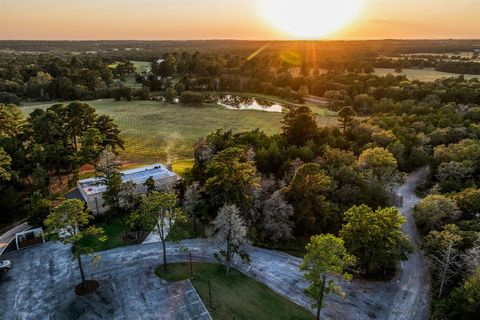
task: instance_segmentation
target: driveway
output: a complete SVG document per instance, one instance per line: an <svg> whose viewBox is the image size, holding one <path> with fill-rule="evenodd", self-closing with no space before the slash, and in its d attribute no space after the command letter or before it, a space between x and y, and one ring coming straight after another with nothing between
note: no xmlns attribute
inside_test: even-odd
<svg viewBox="0 0 480 320"><path fill-rule="evenodd" d="M84 297L79 297L74 294L74 286L80 281L77 263L71 259L70 248L59 243L49 242L6 255L5 258L12 260L13 266L9 272L0 274L0 318L5 320L22 319L148 319L189 319L212 320L189 280L170 284L155 276L154 269L158 264L158 259L143 259L133 262L124 256L133 257L130 250L104 252L105 261L93 269L89 263L85 263L88 277L100 281L100 287L95 293Z"/></svg>
<svg viewBox="0 0 480 320"><path fill-rule="evenodd" d="M98 292L85 298L74 297L73 287L79 280L78 268L75 262L70 259L69 248L57 243L47 243L36 247L10 254L14 267L0 284L0 300L7 303L0 304L0 313L7 319L23 319L42 318L61 319L65 316L70 319L99 319L103 317L114 319L148 319L160 315L160 319L168 319L166 311L190 306L190 300L164 304L160 298L159 291L170 291L170 287L156 278L152 270L162 262L161 243L152 243L122 247L102 252L102 261L96 268L85 262L87 277L100 280L101 287ZM429 285L426 266L422 254L418 251L403 263L395 278L388 282L354 281L342 284L347 294L345 299L329 295L322 316L329 319L379 319L424 320L428 318L429 302ZM247 250L252 262L248 266L237 261L236 268L270 287L274 291L296 303L313 311L309 300L304 293L305 283L299 270L301 259L283 253L250 246ZM215 262L213 255L214 249L206 239L193 239L167 245L167 250L169 262L189 261L184 248L191 250L194 261ZM403 230L418 244L419 238L413 223L412 208L418 200L414 193L415 185L426 171L420 171L411 175L397 193L405 198L401 212L409 219ZM206 317L201 311L191 311L192 316ZM166 293L162 297L173 296Z"/></svg>

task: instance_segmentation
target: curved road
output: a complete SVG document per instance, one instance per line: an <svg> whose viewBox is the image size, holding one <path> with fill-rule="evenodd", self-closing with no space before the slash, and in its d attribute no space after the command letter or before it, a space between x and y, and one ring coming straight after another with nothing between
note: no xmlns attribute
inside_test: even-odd
<svg viewBox="0 0 480 320"><path fill-rule="evenodd" d="M86 271L89 278L99 279L102 286L108 288L90 296L88 303L72 294L72 288L78 281L78 268L75 262L70 259L69 248L57 243L48 243L17 252L8 255L15 267L8 273L7 279L0 279L0 300L5 302L0 305L0 313L7 319L28 319L32 315L42 318L55 318L67 314L72 316L80 312L81 316L75 318L100 319L108 315L112 319L131 319L136 309L146 320L148 311L153 308L151 299L145 298L146 291L151 294L150 288L158 289L153 271L161 262L162 251L160 243L152 243L122 247L102 252L102 262L95 267L86 262ZM429 285L427 269L421 252L415 252L407 261L403 262L395 278L388 282L377 282L357 280L343 284L347 295L345 299L329 296L322 314L323 318L336 319L375 319L424 320L428 318L429 310ZM269 286L272 290L313 311L309 300L303 292L306 285L299 270L301 259L283 253L250 246L247 250L251 257L251 265L237 263L235 268ZM169 244L167 248L169 262L188 261L184 248L189 248L195 261L215 262L213 255L214 249L206 239L194 239ZM412 215L412 208L419 199L413 193L418 180L428 171L424 169L410 175L403 186L396 192L405 199L401 211L408 219L403 229L417 245L419 241ZM123 303L135 303L135 308L125 307ZM112 313L104 314L104 309ZM120 308L124 311L113 311ZM76 309L72 314L71 308Z"/></svg>

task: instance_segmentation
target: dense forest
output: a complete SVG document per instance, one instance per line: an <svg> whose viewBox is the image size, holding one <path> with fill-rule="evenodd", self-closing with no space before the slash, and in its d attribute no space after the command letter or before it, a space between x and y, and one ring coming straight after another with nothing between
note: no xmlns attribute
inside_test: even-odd
<svg viewBox="0 0 480 320"><path fill-rule="evenodd" d="M382 78L372 75L376 66L402 68L406 66L425 67L424 59L415 58L391 59L356 56L352 53L344 53L319 58L298 50L285 50L277 52L267 49L249 55L179 51L160 54L150 61L151 65L148 71L137 72L124 53L111 55L106 53L76 55L65 53L47 53L21 54L17 52L0 52L0 103L17 103L22 101L77 100L86 100L102 98L131 99L147 99L150 93L174 89L178 95L185 91L226 91L251 92L275 95L300 103L305 95L311 94L343 101L348 104L358 95L367 95L376 99L387 98L399 101L410 99L422 99L433 91L444 102L478 103L478 96L474 91L475 84L461 79L436 81L433 86L417 81L410 81L404 76L393 76ZM435 57L429 64L443 71L466 73L478 73L478 63L473 61L446 61ZM133 78L139 87L133 88L123 83L126 78Z"/></svg>
<svg viewBox="0 0 480 320"><path fill-rule="evenodd" d="M57 199L53 182L68 178L73 184L82 165L98 166L105 154L123 148L120 130L111 117L98 115L87 102L54 103L46 110L37 109L26 117L18 106L27 101L82 100L105 98L147 100L159 95L168 101L178 98L181 103L201 104L216 92L244 92L268 94L291 101L292 105L285 107L281 133L270 136L259 130L240 132L219 129L195 143L195 162L182 185L176 187L179 201L194 220L208 226L227 205L234 205L240 218L245 221L249 239L257 245L282 250L303 246L310 236L329 232L342 238L348 251L358 258L353 270L358 277L382 279L392 276L399 261L406 259L415 248L399 229L404 220L393 206L397 200L394 191L408 173L427 166L430 172L416 192L423 198L415 208L416 223L422 238L422 248L429 262L432 280L432 319L475 319L480 309L480 147L480 81L459 76L428 82L410 80L402 75L375 76L373 67L433 67L439 70L478 74L478 62L438 57L405 57L395 60L379 57L386 54L470 52L475 41L390 41L318 43L321 59L313 59L303 50L293 50L290 42L280 42L254 54L265 43L209 42L1 42L0 46L9 50L0 51L0 134L0 222L7 224L27 215L32 224L41 224ZM311 108L301 105L309 94L325 98L330 109L338 112L339 126L320 127ZM130 60L151 61L151 70L139 74ZM131 212L141 207L141 200L131 198ZM125 86L122 79L134 78L138 88ZM69 51L99 51L72 55ZM123 189L116 181L117 196ZM50 53L54 49L66 50L60 53Z"/></svg>

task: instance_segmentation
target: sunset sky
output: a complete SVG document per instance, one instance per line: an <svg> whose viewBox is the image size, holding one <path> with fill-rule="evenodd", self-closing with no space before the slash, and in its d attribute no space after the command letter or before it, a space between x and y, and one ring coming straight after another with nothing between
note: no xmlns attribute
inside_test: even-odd
<svg viewBox="0 0 480 320"><path fill-rule="evenodd" d="M0 0L0 39L143 39L147 40L178 39L287 39L295 37L269 22L265 17L265 2L272 6L273 0L79 0ZM330 39L439 38L480 38L480 0L336 0L340 1L358 1L361 5L359 11L345 25L333 32L320 37ZM310 19L319 22L322 18L322 2L327 3L333 0L316 0L318 18ZM280 2L286 0L274 0ZM310 9L309 18L312 14Z"/></svg>

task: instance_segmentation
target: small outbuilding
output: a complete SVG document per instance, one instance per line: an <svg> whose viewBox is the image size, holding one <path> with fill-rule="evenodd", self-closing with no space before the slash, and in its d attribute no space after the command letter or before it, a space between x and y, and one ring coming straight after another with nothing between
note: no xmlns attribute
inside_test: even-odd
<svg viewBox="0 0 480 320"><path fill-rule="evenodd" d="M15 237L16 245L17 250L30 246L41 243L45 242L43 230L42 228L33 228L35 229L30 229L22 232L16 233Z"/></svg>

